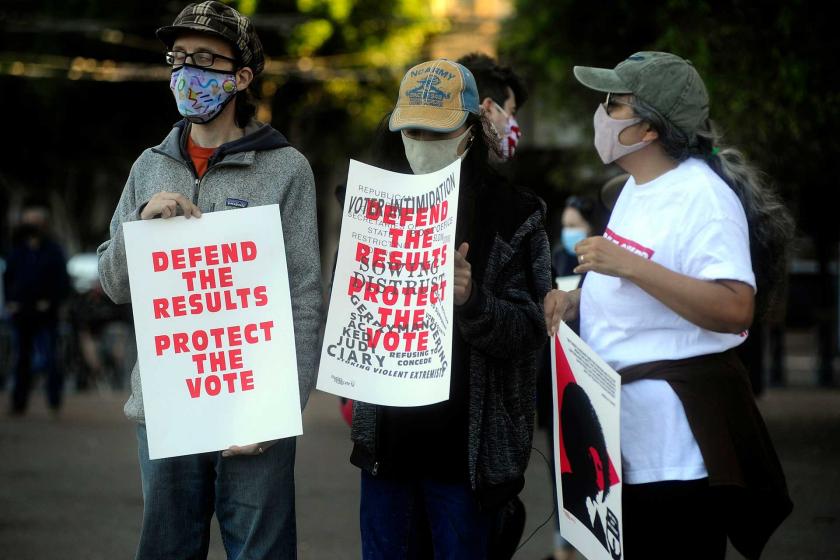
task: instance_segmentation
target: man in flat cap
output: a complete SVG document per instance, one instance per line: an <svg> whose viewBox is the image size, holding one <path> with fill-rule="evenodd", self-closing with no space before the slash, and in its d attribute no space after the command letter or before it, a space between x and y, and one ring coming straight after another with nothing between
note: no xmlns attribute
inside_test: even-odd
<svg viewBox="0 0 840 560"><path fill-rule="evenodd" d="M130 295L122 224L129 221L184 216L200 219L201 213L272 204L280 204L293 312L301 407L305 404L314 380L321 306L319 253L313 175L307 160L275 129L254 119L255 106L247 90L264 66L263 48L251 22L234 9L216 1L188 5L171 24L156 31L167 48L166 62L172 69L170 84L181 119L159 145L146 150L135 162L111 222L109 239L98 248L102 288L117 303L129 303ZM211 518L216 513L228 558L295 558L296 552L294 493L295 438L261 442L223 451L154 460L149 457L139 370L136 364L132 376L132 393L125 407L126 416L136 421L145 511L137 559L206 558Z"/></svg>

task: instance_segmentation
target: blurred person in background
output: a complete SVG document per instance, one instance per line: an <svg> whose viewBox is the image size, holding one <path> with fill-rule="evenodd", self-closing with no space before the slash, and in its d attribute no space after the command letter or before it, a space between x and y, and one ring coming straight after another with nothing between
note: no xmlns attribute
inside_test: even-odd
<svg viewBox="0 0 840 560"><path fill-rule="evenodd" d="M552 265L556 276L565 277L574 275L574 269L578 264L574 249L576 244L586 238L603 233L604 225L604 210L595 198L585 195L573 195L568 197L561 215L561 230L560 243L552 248Z"/></svg>
<svg viewBox="0 0 840 560"><path fill-rule="evenodd" d="M8 256L4 278L5 309L13 328L16 359L14 368L10 412L15 415L25 414L33 382L33 370L41 370L45 375L48 406L53 413L58 413L62 403L64 369L57 361L58 327L60 306L68 293L69 283L64 252L50 234L50 213L47 203L34 199L23 202L19 223L12 234L12 247Z"/></svg>
<svg viewBox="0 0 840 560"><path fill-rule="evenodd" d="M490 154L491 160L509 160L513 158L522 133L521 128L515 117L527 100L527 91L520 77L508 66L504 66L485 54L474 53L461 57L457 62L467 68L474 76L479 94L481 112L490 124L490 128L498 141L499 151L491 150Z"/></svg>
<svg viewBox="0 0 840 560"><path fill-rule="evenodd" d="M515 117L527 100L527 90L524 83L511 67L503 65L488 55L475 52L462 57L456 61L472 73L476 83L480 102L480 112L489 124L492 133L498 141L498 150L490 150L490 161L504 164L511 161L515 156L517 147L522 134L521 128ZM501 508L492 532L489 560L508 560L513 554L522 536L526 515L525 506L517 495L510 502Z"/></svg>
<svg viewBox="0 0 840 560"><path fill-rule="evenodd" d="M74 279L75 293L69 303L69 320L75 334L74 363L76 371L76 388L81 391L93 388L103 391L107 389L116 390L124 389L133 364L129 359L134 357L133 321L130 306L114 304L103 290L95 268L93 277L88 274L75 274ZM76 271L74 266L81 257L88 258L89 254L73 256L67 265L72 277Z"/></svg>
<svg viewBox="0 0 840 560"><path fill-rule="evenodd" d="M12 368L11 366L13 357L11 327L9 326L5 303L4 282L0 280L0 392L6 389L8 375ZM5 260L0 256L0 278L4 277L6 267Z"/></svg>
<svg viewBox="0 0 840 560"><path fill-rule="evenodd" d="M606 211L608 216L611 213L619 196L630 175L626 173L622 173L615 176L605 182L599 192L599 197L601 204Z"/></svg>

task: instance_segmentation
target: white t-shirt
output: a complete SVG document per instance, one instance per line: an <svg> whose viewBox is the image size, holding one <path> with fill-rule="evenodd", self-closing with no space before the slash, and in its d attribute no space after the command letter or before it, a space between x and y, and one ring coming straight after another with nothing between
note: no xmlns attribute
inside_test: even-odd
<svg viewBox="0 0 840 560"><path fill-rule="evenodd" d="M750 257L748 226L743 207L735 194L704 161L691 157L676 168L645 184L637 185L631 176L615 204L605 235L608 239L673 271L695 278L710 280L738 280L756 288ZM630 281L590 272L584 281L581 300L581 337L614 369L658 360L679 359L722 352L741 344L747 335L716 333L690 323ZM666 480L692 480L708 476L703 460L686 418L682 403L666 381L641 380L621 386L621 440L624 483L637 484Z"/></svg>

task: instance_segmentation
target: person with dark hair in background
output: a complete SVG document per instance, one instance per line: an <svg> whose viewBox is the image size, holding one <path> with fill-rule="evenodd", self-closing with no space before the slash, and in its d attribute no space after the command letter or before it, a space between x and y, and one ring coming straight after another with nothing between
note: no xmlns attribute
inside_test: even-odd
<svg viewBox="0 0 840 560"><path fill-rule="evenodd" d="M182 118L160 145L147 150L135 161L111 223L110 238L98 248L101 287L115 303L129 303L130 295L122 223L144 219L166 219L179 215L198 219L203 213L279 203L288 271L302 409L314 383L321 312L320 264L313 174L307 160L275 129L254 119L254 107L246 94L265 62L261 43L250 20L225 3L210 1L186 6L171 25L156 31L167 48L166 62L171 69L170 88ZM226 552L230 558L293 558L297 557L294 483L295 437L232 447L228 450L154 460L149 459L140 374L136 364L131 377L132 393L125 407L126 416L136 421L144 502L144 514L137 559L207 557L212 514L217 516Z"/></svg>
<svg viewBox="0 0 840 560"><path fill-rule="evenodd" d="M10 412L15 415L25 414L32 386L32 371L36 357L41 358L36 365L46 374L46 389L48 405L53 414L61 408L64 376L63 366L57 362L59 308L69 292L69 277L66 270L66 259L62 249L49 233L49 210L47 204L33 199L24 203L19 224L12 234L12 247L8 256L4 278L5 310L10 317L17 349L13 378Z"/></svg>
<svg viewBox="0 0 840 560"><path fill-rule="evenodd" d="M466 67L474 76L479 94L481 111L491 126L492 131L498 140L499 152L491 150L491 158L500 158L505 161L513 158L522 132L515 116L527 100L527 91L521 79L509 66L502 66L489 56L478 53L472 53L461 58L456 61Z"/></svg>
<svg viewBox="0 0 840 560"><path fill-rule="evenodd" d="M361 469L361 525L363 558L394 560L417 557L417 527L429 526L435 558L486 559L497 511L522 490L531 447L534 419L535 355L545 341L541 331L541 297L550 289L548 241L544 229L545 206L537 196L514 188L489 165L488 154L497 141L485 131L486 119L480 115L477 89L471 73L462 65L446 60L434 60L415 66L404 75L394 111L376 137L373 164L393 171L420 174L435 171L462 158L454 260L454 316L450 400L429 406L402 408L355 402L352 432L354 446L350 461ZM418 503L422 503L424 520L417 523Z"/></svg>
<svg viewBox="0 0 840 560"><path fill-rule="evenodd" d="M601 204L605 209L607 214L611 213L623 188L630 176L628 173L622 173L607 180L602 186L599 192L599 199Z"/></svg>
<svg viewBox="0 0 840 560"><path fill-rule="evenodd" d="M491 130L498 140L498 149L490 150L490 160L496 162L508 162L514 158L517 146L522 134L521 128L515 116L527 100L527 91L523 82L509 66L503 66L486 54L472 53L459 58L457 62L467 68L473 75L476 82L480 103L480 112L489 124ZM509 560L513 555L524 530L526 514L525 507L519 497L515 495L510 502L502 507L492 529L491 543L489 560Z"/></svg>
<svg viewBox="0 0 840 560"><path fill-rule="evenodd" d="M621 412L624 543L626 559L694 558L706 560L725 557L727 537L746 558L758 558L769 537L792 509L780 464L750 390L748 376L733 349L743 342L756 310L760 315L772 302L785 274L785 259L793 228L788 212L738 150L720 145L709 117L709 98L703 81L690 62L667 52L638 52L611 69L574 67L574 75L583 85L607 95L594 114L595 147L604 164L615 162L631 176L618 197L604 236L587 238L575 246L579 273L588 273L582 289L569 292L555 290L545 298L546 325L551 337L561 320L581 319L581 338L622 376Z"/></svg>
<svg viewBox="0 0 840 560"><path fill-rule="evenodd" d="M569 276L574 274L574 268L578 265L574 250L576 244L586 238L603 233L603 213L595 199L585 195L573 195L568 197L561 215L561 244L553 249L552 265L557 276Z"/></svg>
<svg viewBox="0 0 840 560"><path fill-rule="evenodd" d="M563 390L560 409L560 424L564 450L569 462L570 472L561 473L561 480L564 509L572 513L607 549L606 534L606 521L602 516L602 504L610 490L609 477L609 459L604 436L600 421L588 395L577 383L569 383Z"/></svg>

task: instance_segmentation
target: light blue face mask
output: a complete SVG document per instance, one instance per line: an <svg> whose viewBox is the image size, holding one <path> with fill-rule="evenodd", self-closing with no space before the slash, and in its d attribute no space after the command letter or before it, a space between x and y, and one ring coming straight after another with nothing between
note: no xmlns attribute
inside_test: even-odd
<svg viewBox="0 0 840 560"><path fill-rule="evenodd" d="M568 254L572 255L576 254L574 248L577 243L587 238L587 231L583 228L579 228L567 227L562 229L561 237L562 243L564 248Z"/></svg>
<svg viewBox="0 0 840 560"><path fill-rule="evenodd" d="M205 125L221 113L224 108L233 98L237 92L235 72L218 71L186 65L173 69L171 77L170 87L175 97L179 112L191 122Z"/></svg>

